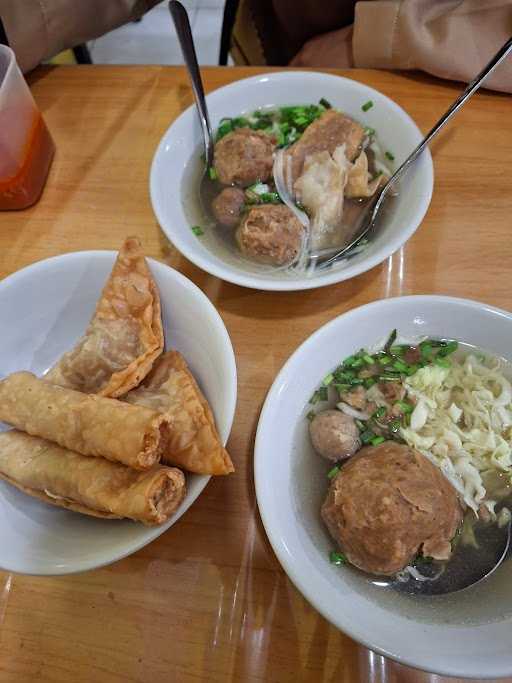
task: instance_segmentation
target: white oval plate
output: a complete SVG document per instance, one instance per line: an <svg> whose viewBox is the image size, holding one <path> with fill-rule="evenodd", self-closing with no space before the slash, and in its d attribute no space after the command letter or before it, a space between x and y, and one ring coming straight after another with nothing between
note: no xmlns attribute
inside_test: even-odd
<svg viewBox="0 0 512 683"><path fill-rule="evenodd" d="M116 257L116 252L89 251L66 254L33 264L0 282L0 377L19 370L29 370L41 376L64 352L70 349L84 332ZM137 551L171 527L198 497L208 482L209 477L187 474L187 495L181 506L165 524L151 528L128 520L101 520L52 507L26 495L0 480L0 567L8 571L44 575L63 574L87 570L108 564ZM226 443L231 429L236 403L237 384L234 352L223 321L207 297L187 278L164 264L148 259L152 273L160 290L166 346L182 352L212 407L222 440Z"/></svg>
<svg viewBox="0 0 512 683"><path fill-rule="evenodd" d="M308 401L323 378L346 357L364 347L369 347L383 339L396 327L401 335L408 337L423 335L454 338L477 346L512 361L512 314L477 302L438 296L413 296L378 301L348 312L320 328L297 349L281 370L268 394L260 417L255 446L255 480L258 505L268 537L285 571L307 600L331 623L371 649L411 666L449 676L498 677L512 675L512 560L504 564L490 580L466 593L423 600L372 587L362 575L347 567L336 567L329 562L328 555L334 546L320 519L320 506L327 492L326 474L329 467L311 448L307 431Z"/></svg>
<svg viewBox="0 0 512 683"><path fill-rule="evenodd" d="M312 277L277 275L247 266L227 252L222 258L193 234L183 204L184 192L183 181L193 154L198 152L202 137L196 111L193 105L178 117L163 136L153 159L150 178L150 192L153 209L164 232L181 253L203 270L224 280L255 289L288 291L316 288L345 280L367 271L385 260L411 237L420 224L430 203L433 187L433 165L430 153L427 149L408 173L405 188L394 201L393 210L388 213L367 249L342 266ZM375 128L385 149L394 153L396 169L424 137L415 123L401 107L381 93L357 81L325 73L288 71L264 74L234 82L211 93L206 97L213 129L217 127L222 117L239 115L261 107L308 103L316 103L323 97L365 125ZM365 113L360 107L370 99L374 106ZM194 188L186 193L196 193Z"/></svg>

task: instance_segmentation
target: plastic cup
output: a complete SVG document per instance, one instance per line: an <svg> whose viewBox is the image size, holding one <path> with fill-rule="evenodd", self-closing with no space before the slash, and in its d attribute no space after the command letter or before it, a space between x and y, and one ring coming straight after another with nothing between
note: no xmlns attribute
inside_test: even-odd
<svg viewBox="0 0 512 683"><path fill-rule="evenodd" d="M0 210L23 209L35 203L39 198L45 183L55 150L54 143L17 64L14 53L10 48L0 45Z"/></svg>

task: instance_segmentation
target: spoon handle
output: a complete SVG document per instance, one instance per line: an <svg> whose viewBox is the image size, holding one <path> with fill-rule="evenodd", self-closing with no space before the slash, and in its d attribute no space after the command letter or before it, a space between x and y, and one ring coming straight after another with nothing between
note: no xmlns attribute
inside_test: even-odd
<svg viewBox="0 0 512 683"><path fill-rule="evenodd" d="M512 36L502 47L477 76L472 80L461 94L452 104L446 112L432 128L421 142L397 170L390 179L382 191L381 196L386 193L389 187L402 176L405 171L410 165L422 152L432 139L444 126L463 105L476 91L482 83L512 50Z"/></svg>
<svg viewBox="0 0 512 683"><path fill-rule="evenodd" d="M184 61L187 68L198 111L201 126L204 139L204 143L206 155L207 169L213 165L213 149L211 127L205 100L205 96L190 25L187 12L184 6L177 0L170 0L169 5L169 10L175 26L183 56Z"/></svg>

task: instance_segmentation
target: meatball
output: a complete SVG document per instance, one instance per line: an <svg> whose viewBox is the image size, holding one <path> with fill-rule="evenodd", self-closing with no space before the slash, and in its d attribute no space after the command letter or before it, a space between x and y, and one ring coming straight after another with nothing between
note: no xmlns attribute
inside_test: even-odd
<svg viewBox="0 0 512 683"><path fill-rule="evenodd" d="M363 127L348 116L331 108L306 128L301 138L290 147L288 152L291 156L292 162L292 177L294 181L301 175L306 157L318 152L328 151L332 155L338 146L345 144L345 154L349 161L353 161L358 153L365 135Z"/></svg>
<svg viewBox="0 0 512 683"><path fill-rule="evenodd" d="M314 448L318 454L329 460L336 461L352 456L360 447L359 431L354 419L338 410L326 410L317 414L310 423L309 430L312 443Z"/></svg>
<svg viewBox="0 0 512 683"><path fill-rule="evenodd" d="M227 227L236 227L240 221L241 215L245 202L245 195L242 189L235 187L229 187L222 190L212 202L212 211L217 221L221 224Z"/></svg>
<svg viewBox="0 0 512 683"><path fill-rule="evenodd" d="M245 187L259 181L267 181L272 174L274 141L272 137L260 131L254 131L248 128L239 128L223 137L216 143L214 153L214 164L220 183L227 185L235 184Z"/></svg>
<svg viewBox="0 0 512 683"><path fill-rule="evenodd" d="M455 490L437 467L421 454L405 445L387 441L375 447L365 447L345 464L333 481L321 511L322 517L330 532L352 564L369 573L385 575L392 575L406 567L418 553L438 559L448 559L451 553L451 542L462 520L463 513Z"/></svg>
<svg viewBox="0 0 512 683"><path fill-rule="evenodd" d="M290 265L297 257L301 248L304 231L303 225L286 205L262 205L253 207L248 213L236 233L236 238L242 253L250 259L277 266Z"/></svg>

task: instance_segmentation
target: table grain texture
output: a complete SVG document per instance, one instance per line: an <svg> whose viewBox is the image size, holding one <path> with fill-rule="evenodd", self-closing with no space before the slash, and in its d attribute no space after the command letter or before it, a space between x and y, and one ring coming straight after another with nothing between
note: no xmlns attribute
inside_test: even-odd
<svg viewBox="0 0 512 683"><path fill-rule="evenodd" d="M150 163L158 141L172 120L193 102L185 71L178 67L61 66L40 68L29 77L30 86L56 141L57 152L43 196L35 207L21 212L0 212L0 278L38 260L79 249L118 249L127 234L140 235L146 253L181 271L201 288L219 310L234 344L239 374L238 403L229 448L237 470L233 476L212 480L203 494L178 523L143 550L108 567L82 574L55 578L29 577L0 572L0 683L39 681L86 683L227 681L376 683L440 683L444 679L391 662L361 646L331 626L301 596L284 574L268 543L258 515L252 474L254 437L261 406L274 377L295 348L324 323L354 307L383 297L431 293L465 297L512 309L511 273L512 251L512 195L511 191L512 103L510 96L480 91L433 144L435 185L432 203L420 228L409 242L383 264L345 283L306 292L278 293L253 291L223 282L199 270L178 253L161 232L151 208L148 187ZM460 91L460 86L413 74L355 70L347 75L380 90L402 106L425 133ZM213 68L203 70L207 91L264 69Z"/></svg>

